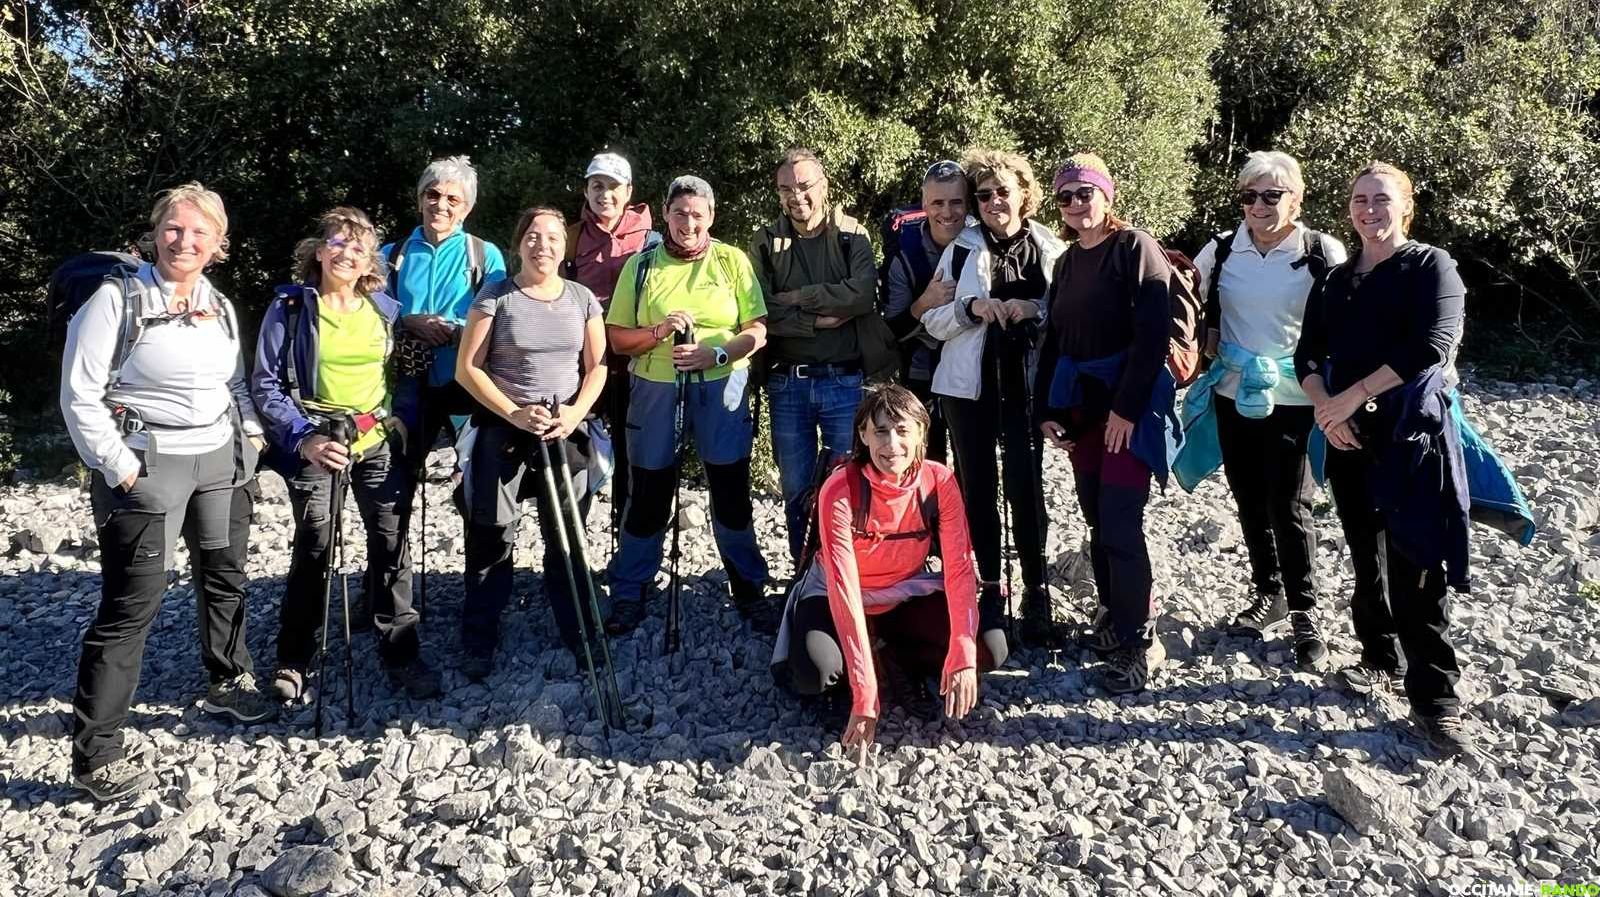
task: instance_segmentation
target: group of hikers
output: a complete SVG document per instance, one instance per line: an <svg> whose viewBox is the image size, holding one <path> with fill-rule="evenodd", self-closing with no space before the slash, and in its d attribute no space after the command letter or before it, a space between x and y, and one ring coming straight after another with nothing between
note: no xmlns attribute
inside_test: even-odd
<svg viewBox="0 0 1600 897"><path fill-rule="evenodd" d="M99 800L148 788L151 759L122 733L177 537L188 543L208 685L203 710L257 723L315 689L320 700L346 485L366 531L366 583L344 626L374 630L381 664L396 689L417 700L439 696L442 676L418 647L426 585L415 592L408 536L427 456L445 433L456 447L465 554L458 671L475 681L492 674L524 501L534 499L544 548L543 586L562 642L594 673L608 636L631 632L659 602L657 576L669 564L668 649L677 641L680 463L691 441L709 492L711 527L734 607L755 631L774 638L773 673L799 695L849 695L843 742L865 752L886 699L960 718L978 702L980 677L1022 645L1059 647L1045 560L1044 452L1065 451L1087 529L1098 611L1077 637L1105 661L1099 684L1113 695L1143 691L1164 659L1144 517L1153 482L1193 486L1220 465L1234 496L1252 573L1252 596L1226 628L1265 639L1287 635L1298 663L1315 668L1328 652L1318 621L1313 485L1326 469L1356 576L1351 608L1361 658L1333 677L1350 691L1404 690L1425 739L1446 754L1470 748L1455 688L1460 669L1448 633L1448 589L1466 585L1468 462L1494 458L1461 419L1454 390L1465 290L1450 254L1407 236L1416 203L1405 172L1373 162L1351 178L1348 210L1356 251L1300 222L1305 187L1299 163L1282 152L1252 152L1236 179L1241 225L1209 242L1192 265L1116 215L1117 181L1098 155L1075 154L1045 182L1019 154L978 148L925 169L919 202L887 222L880 267L868 231L834 199L822 160L806 149L785 152L773 175L781 213L742 249L712 237L717 198L706 180L687 174L669 182L658 232L623 157L603 152L588 166L579 220L543 204L523 211L511 236L512 258L463 227L478 198L478 176L464 156L430 163L415 186L420 225L387 246L364 211L333 207L294 251L292 283L276 289L247 369L236 310L204 273L227 256L229 225L221 196L194 183L163 192L150 213L149 255L96 281L67 326L60 406L86 467L101 552L102 602L83 640L71 732L73 781ZM295 527L270 683L258 690L244 637L246 550L260 464L286 481ZM795 576L780 592L754 530L750 460L764 398ZM613 546L598 599L584 532L591 496L610 478ZM1060 210L1061 234L1037 219L1048 196ZM1491 508L1520 521L1514 485ZM1009 594L1014 556L1023 591Z"/></svg>

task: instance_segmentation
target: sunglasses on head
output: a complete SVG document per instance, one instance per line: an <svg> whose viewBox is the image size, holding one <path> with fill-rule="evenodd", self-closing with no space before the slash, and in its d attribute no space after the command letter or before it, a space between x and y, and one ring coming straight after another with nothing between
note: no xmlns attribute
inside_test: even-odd
<svg viewBox="0 0 1600 897"><path fill-rule="evenodd" d="M979 203L986 204L996 197L1002 200L1010 199L1012 193L1011 189L1007 186L1001 186L993 188L985 188L976 190L974 195Z"/></svg>
<svg viewBox="0 0 1600 897"><path fill-rule="evenodd" d="M924 180L932 179L942 181L948 180L965 173L957 162L949 160L943 160L935 163L926 170Z"/></svg>
<svg viewBox="0 0 1600 897"><path fill-rule="evenodd" d="M1055 194L1056 203L1060 206L1067 206L1077 203L1089 203L1095 195L1096 188L1091 185L1086 185L1073 190L1063 190Z"/></svg>
<svg viewBox="0 0 1600 897"><path fill-rule="evenodd" d="M1250 188L1239 192L1238 197L1239 203L1244 206L1253 206L1259 198L1269 207L1276 207L1284 196L1288 195L1289 191L1280 189L1270 189L1262 191L1257 191Z"/></svg>

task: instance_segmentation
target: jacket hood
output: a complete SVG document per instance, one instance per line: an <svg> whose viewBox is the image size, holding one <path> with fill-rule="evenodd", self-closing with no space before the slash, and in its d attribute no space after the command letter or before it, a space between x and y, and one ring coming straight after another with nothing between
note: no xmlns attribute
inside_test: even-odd
<svg viewBox="0 0 1600 897"><path fill-rule="evenodd" d="M643 203L626 206L616 228L608 234L614 238L620 239L627 235L650 231L653 226L653 219L648 205ZM596 229L600 229L598 218L594 214L586 201L580 213L580 219L583 223L593 225Z"/></svg>

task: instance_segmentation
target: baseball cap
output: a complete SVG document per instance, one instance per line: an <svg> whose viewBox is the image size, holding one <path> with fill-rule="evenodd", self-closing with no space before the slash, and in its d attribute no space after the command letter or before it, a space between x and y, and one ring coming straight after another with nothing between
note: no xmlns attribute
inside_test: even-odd
<svg viewBox="0 0 1600 897"><path fill-rule="evenodd" d="M616 153L600 153L593 157L585 174L585 179L599 175L604 176L623 184L632 184L631 166L626 159Z"/></svg>

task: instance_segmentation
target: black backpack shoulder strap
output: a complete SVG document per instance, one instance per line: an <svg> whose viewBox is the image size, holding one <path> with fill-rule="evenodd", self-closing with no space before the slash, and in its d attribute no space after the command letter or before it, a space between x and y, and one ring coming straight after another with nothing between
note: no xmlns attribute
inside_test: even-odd
<svg viewBox="0 0 1600 897"><path fill-rule="evenodd" d="M1220 327L1220 276L1223 265L1232 252L1232 243L1236 231L1225 231L1214 236L1211 241L1214 251L1214 260L1209 279L1205 286L1206 292L1204 314L1205 321L1203 327Z"/></svg>
<svg viewBox="0 0 1600 897"><path fill-rule="evenodd" d="M302 404L302 396L294 350L302 315L304 311L304 287L280 289L279 296L284 304L285 335L282 348L284 376L290 398L298 406Z"/></svg>
<svg viewBox="0 0 1600 897"><path fill-rule="evenodd" d="M957 280L971 252L971 247L957 243L952 250L952 258L949 276L952 280Z"/></svg>
<svg viewBox="0 0 1600 897"><path fill-rule="evenodd" d="M120 386L121 370L143 332L143 318L141 314L144 290L136 269L126 266L119 266L104 282L117 284L122 300L122 322L119 328L119 337L114 349L107 376L108 391Z"/></svg>
<svg viewBox="0 0 1600 897"><path fill-rule="evenodd" d="M1310 270L1314 280L1319 283L1325 280L1330 269L1327 250L1327 237L1324 233L1307 228L1303 233L1303 256Z"/></svg>
<svg viewBox="0 0 1600 897"><path fill-rule="evenodd" d="M405 256L405 246L408 238L401 238L392 243L386 259L388 270L388 294L399 302L399 277Z"/></svg>
<svg viewBox="0 0 1600 897"><path fill-rule="evenodd" d="M467 234L467 271L470 285L474 298L481 287L485 276L486 260L486 248L483 240L475 236Z"/></svg>
<svg viewBox="0 0 1600 897"><path fill-rule="evenodd" d="M868 536L867 527L872 497L870 483L866 475L864 466L857 464L852 464L856 477L856 499L853 503L853 528L857 537L864 537Z"/></svg>
<svg viewBox="0 0 1600 897"><path fill-rule="evenodd" d="M639 252L636 256L636 267L634 283L634 320L635 326L639 326L639 314L646 287L648 271L653 262L658 249L653 248Z"/></svg>

